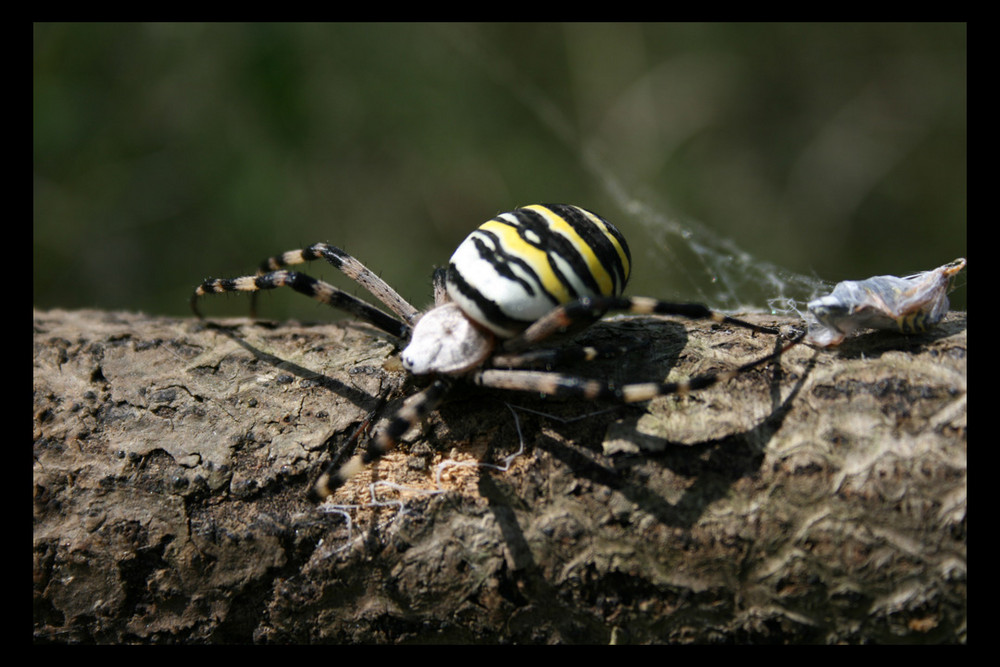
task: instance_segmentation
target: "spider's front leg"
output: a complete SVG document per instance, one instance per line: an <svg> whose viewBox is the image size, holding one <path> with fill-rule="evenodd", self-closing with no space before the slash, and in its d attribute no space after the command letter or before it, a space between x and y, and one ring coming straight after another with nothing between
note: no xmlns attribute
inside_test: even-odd
<svg viewBox="0 0 1000 667"><path fill-rule="evenodd" d="M340 248L324 243L317 243L303 249L290 251L270 258L261 263L258 275L281 271L284 267L321 259L326 261L369 292L406 323L412 325L419 314L418 310L408 302L387 283L358 260Z"/></svg>
<svg viewBox="0 0 1000 667"><path fill-rule="evenodd" d="M399 441L408 430L420 422L439 406L453 383L453 379L448 377L440 377L420 392L406 399L402 407L393 417L385 429L379 432L366 448L342 465L334 463L325 470L310 490L309 497L312 501L320 502L333 495L339 487L360 471L394 449Z"/></svg>
<svg viewBox="0 0 1000 667"><path fill-rule="evenodd" d="M329 284L302 273L283 270L268 273L231 279L209 279L197 287L190 300L191 308L197 317L203 318L196 301L204 295L231 292L254 292L281 287L289 287L300 293L332 307L352 314L384 331L400 338L407 338L410 333L410 326L379 309Z"/></svg>

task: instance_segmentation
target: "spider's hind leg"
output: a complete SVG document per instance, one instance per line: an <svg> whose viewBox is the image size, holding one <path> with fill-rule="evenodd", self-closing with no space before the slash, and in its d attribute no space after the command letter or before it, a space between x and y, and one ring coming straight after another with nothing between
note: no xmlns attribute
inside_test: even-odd
<svg viewBox="0 0 1000 667"><path fill-rule="evenodd" d="M547 347L535 349L529 349L519 352L497 354L490 359L489 365L494 368L555 368L570 364L594 361L600 359L611 359L620 357L627 354L639 345L632 343L624 342L617 344L589 345L567 344L557 347Z"/></svg>
<svg viewBox="0 0 1000 667"><path fill-rule="evenodd" d="M777 335L781 334L777 329L758 325L714 311L701 304L684 304L661 301L647 297L588 297L557 307L528 327L523 333L504 342L504 350L518 351L565 331L580 321L594 321L607 312L615 311L639 314L677 316L695 320L707 320L748 329L756 332Z"/></svg>
<svg viewBox="0 0 1000 667"><path fill-rule="evenodd" d="M742 373L778 360L782 355L801 341L804 334L799 335L780 346L776 351L726 371L699 375L682 382L646 382L616 385L612 383L554 372L495 368L476 371L471 378L473 383L481 386L514 391L531 392L551 396L583 398L588 400L605 399L626 403L631 403L649 400L657 396L673 394L683 395L728 381Z"/></svg>

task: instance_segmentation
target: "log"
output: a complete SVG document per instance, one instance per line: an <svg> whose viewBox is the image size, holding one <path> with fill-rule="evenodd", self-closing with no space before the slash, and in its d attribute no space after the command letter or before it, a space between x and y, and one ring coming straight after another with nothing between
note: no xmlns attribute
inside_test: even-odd
<svg viewBox="0 0 1000 667"><path fill-rule="evenodd" d="M833 351L797 346L772 363L704 391L624 406L461 387L395 450L348 483L324 506L306 500L307 489L329 462L364 444L416 387L395 365L396 341L361 324L199 320L96 311L34 311L33 348L33 627L35 642L84 643L964 643L966 639L966 313L953 313L933 332L910 337L882 332L860 334ZM620 382L672 379L728 369L776 350L775 338L730 327L655 317L621 317L604 320L580 335L585 343L622 347L620 356L574 365L568 372ZM795 326L799 321L745 314L757 324Z"/></svg>

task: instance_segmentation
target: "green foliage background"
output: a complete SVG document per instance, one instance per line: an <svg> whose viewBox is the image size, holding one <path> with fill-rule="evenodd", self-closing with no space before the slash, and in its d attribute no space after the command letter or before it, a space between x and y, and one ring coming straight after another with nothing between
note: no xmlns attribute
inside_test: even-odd
<svg viewBox="0 0 1000 667"><path fill-rule="evenodd" d="M260 259L317 241L329 241L357 255L419 306L430 300L429 274L472 228L501 211L532 202L569 202L592 208L616 223L630 239L636 264L631 293L700 301L705 291L688 269L674 270L675 253L608 193L609 178L596 177L580 154L593 154L627 193L672 216L696 220L765 262L831 281L929 269L966 254L966 25L948 24L123 24L34 24L33 157L33 299L37 307L101 307L183 316L191 290L203 279L252 273ZM288 291L264 298L263 316L327 319L322 307ZM246 299L218 297L204 308L211 315L246 314ZM308 270L346 286L333 272L310 266ZM965 289L953 294L953 306L965 308ZM766 291L746 300L763 307Z"/></svg>

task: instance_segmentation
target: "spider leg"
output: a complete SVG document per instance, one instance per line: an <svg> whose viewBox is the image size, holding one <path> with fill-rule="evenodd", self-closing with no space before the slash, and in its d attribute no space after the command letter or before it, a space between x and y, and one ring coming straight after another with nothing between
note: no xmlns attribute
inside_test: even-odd
<svg viewBox="0 0 1000 667"><path fill-rule="evenodd" d="M335 462L321 475L309 493L311 499L320 501L334 494L336 490L358 472L396 447L399 441L406 432L438 407L453 384L452 378L443 377L436 380L420 392L406 399L401 409L393 417L389 424L382 430L362 453L357 454L344 464L339 466Z"/></svg>
<svg viewBox="0 0 1000 667"><path fill-rule="evenodd" d="M196 302L199 297L212 293L235 292L254 292L286 286L332 307L346 311L395 336L405 339L410 335L410 326L379 309L329 284L298 272L280 270L253 276L248 276L231 279L209 279L197 287L190 301L192 309L198 317L202 317Z"/></svg>
<svg viewBox="0 0 1000 667"><path fill-rule="evenodd" d="M278 271L288 266L320 259L325 260L363 287L405 322L412 325L420 312L396 292L393 288L359 261L341 249L325 243L317 243L303 249L290 251L270 258L262 262L258 270L258 275ZM254 295L252 306L254 308L256 295Z"/></svg>
<svg viewBox="0 0 1000 667"><path fill-rule="evenodd" d="M516 353L494 355L489 361L489 366L498 369L510 369L530 367L543 367L550 368L567 364L592 361L599 358L606 359L617 357L628 352L629 345L617 345L590 346L576 345L566 345L554 348L531 349Z"/></svg>
<svg viewBox="0 0 1000 667"><path fill-rule="evenodd" d="M321 477L328 476L335 471L340 465L341 460L344 453L352 444L357 442L371 426L386 403L391 390L384 392L380 395L374 408L354 431L334 458L324 470ZM307 495L308 499L315 502L323 501L323 497L319 496L317 490L318 484L314 484L310 489Z"/></svg>
<svg viewBox="0 0 1000 667"><path fill-rule="evenodd" d="M555 334L560 333L580 321L593 322L609 311L619 311L643 314L652 314L681 316L690 319L703 319L745 328L761 333L778 335L779 331L773 328L756 325L712 310L701 304L681 304L662 301L646 297L587 297L559 306L532 324L521 334L506 341L503 346L506 351L516 351L537 343Z"/></svg>
<svg viewBox="0 0 1000 667"><path fill-rule="evenodd" d="M473 383L486 387L516 391L532 392L552 396L591 399L607 399L628 403L645 401L661 395L674 394L684 395L692 391L703 389L718 383L725 382L742 373L775 360L802 340L802 333L788 342L778 351L727 371L696 376L682 382L656 382L625 384L619 386L603 381L542 371L499 369L486 369L477 371L470 376Z"/></svg>
<svg viewBox="0 0 1000 667"><path fill-rule="evenodd" d="M446 278L447 274L447 268L440 267L435 269L432 275L432 285L435 305L441 305L451 300L447 292Z"/></svg>

